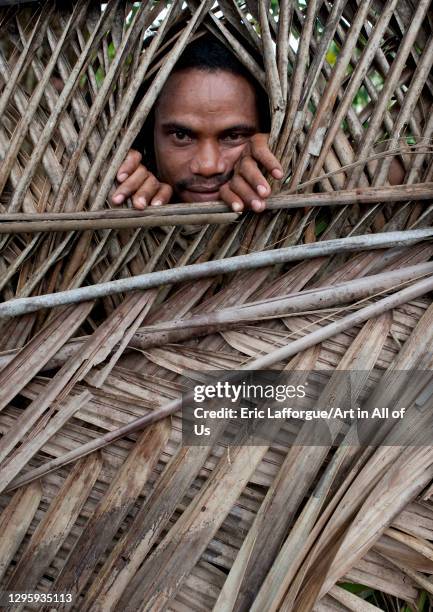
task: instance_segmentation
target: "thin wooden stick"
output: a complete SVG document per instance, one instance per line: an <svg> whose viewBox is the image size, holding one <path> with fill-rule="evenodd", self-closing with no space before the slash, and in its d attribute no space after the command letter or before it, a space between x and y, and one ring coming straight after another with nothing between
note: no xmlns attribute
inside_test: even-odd
<svg viewBox="0 0 433 612"><path fill-rule="evenodd" d="M63 181L57 194L54 206L54 210L60 210L75 174L75 170L84 151L88 139L95 127L99 116L101 113L108 96L113 87L113 82L122 66L126 56L130 49L131 45L135 43L138 35L146 23L148 26L148 17L152 7L150 3L146 6L142 3L134 18L118 50L92 106L85 120L85 124L80 131L75 150L69 160L64 174ZM160 11L163 6L161 2Z"/></svg>
<svg viewBox="0 0 433 612"><path fill-rule="evenodd" d="M346 74L351 58L369 10L372 0L360 3L360 4L352 23L344 45L338 57L338 60L331 74L331 77L320 101L320 104L309 132L292 177L290 184L292 190L296 189L311 155L318 155L321 149L324 137L332 115L332 111L338 91L340 88L342 80Z"/></svg>
<svg viewBox="0 0 433 612"><path fill-rule="evenodd" d="M433 262L426 262L417 265L355 279L343 283L300 292L259 302L248 302L237 307L231 307L204 314L195 315L189 318L178 319L140 328L135 335L135 346L141 347L140 341L148 339L150 335L163 333L167 336L169 332L177 332L185 330L197 330L211 326L213 331L215 326L219 329L224 325L260 320L264 318L279 317L308 310L328 308L368 297L384 291L397 288L401 284L416 280L423 276L433 273ZM175 341L169 335L167 342Z"/></svg>
<svg viewBox="0 0 433 612"><path fill-rule="evenodd" d="M387 143L387 148L392 149L396 147L404 125L409 122L410 118L414 114L414 110L421 94L421 92L430 73L433 63L433 35L429 40L427 45L419 62L408 90L405 95L404 102L397 118L394 124L393 130ZM377 186L383 184L387 178L390 165L393 157L387 156L378 164L373 181L373 185Z"/></svg>
<svg viewBox="0 0 433 612"><path fill-rule="evenodd" d="M367 130L364 135L362 142L357 153L358 157L365 163L367 162L368 153L376 138L384 112L386 111L389 100L398 83L401 74L411 50L416 40L417 34L421 26L430 4L430 0L420 0L418 4L409 28L406 32L392 64L388 75L382 90L381 91ZM363 165L356 167L347 182L347 188L353 188L358 182L363 170Z"/></svg>
<svg viewBox="0 0 433 612"><path fill-rule="evenodd" d="M96 219L85 219L85 213L77 213L75 219L63 220L41 220L6 223L0 222L0 234L52 232L61 232L75 230L83 231L105 229L126 229L144 227L160 227L184 225L200 225L232 223L238 219L239 214L234 212L221 213L217 214L194 214L158 216L136 216L116 218L116 216Z"/></svg>
<svg viewBox="0 0 433 612"><path fill-rule="evenodd" d="M277 43L277 63L282 95L285 101L287 100L288 86L288 65L289 61L288 52L290 31L293 14L293 2L290 0L280 0L279 7L278 32Z"/></svg>
<svg viewBox="0 0 433 612"><path fill-rule="evenodd" d="M70 213L0 214L0 234L71 231L72 230L123 229L127 228L169 226L192 224L203 225L218 223L230 223L239 219L239 214L231 212L229 206L220 202L211 202L207 203L176 204L158 208L148 208L142 211L122 210L110 210ZM421 183L413 185L402 185L391 187L381 187L314 194L282 194L269 198L267 205L268 210L290 209L319 206L340 206L357 203L396 202L411 200L427 200L433 198L433 183Z"/></svg>
<svg viewBox="0 0 433 612"><path fill-rule="evenodd" d="M45 308L91 300L128 291L149 289L163 285L236 272L306 259L338 253L387 248L412 244L433 237L433 228L416 230L380 233L326 241L318 243L297 245L287 248L248 254L170 269L137 276L50 294L10 300L0 305L0 318L15 316Z"/></svg>
<svg viewBox="0 0 433 612"><path fill-rule="evenodd" d="M296 128L295 122L296 114L302 93L302 86L305 80L306 76L310 42L313 33L315 13L317 6L317 0L312 0L307 7L307 13L301 34L298 53L296 55L296 64L294 69L294 73L290 89L290 95L287 107L285 120L276 150L276 154L279 159L282 156L289 136ZM291 158L288 158L284 162L286 169ZM290 51L290 45L287 50Z"/></svg>
<svg viewBox="0 0 433 612"><path fill-rule="evenodd" d="M21 207L23 199L27 190L30 185L33 175L50 139L60 117L71 96L76 83L79 77L90 60L92 52L99 42L104 34L105 28L109 26L116 5L119 0L112 0L112 4L107 9L101 16L98 24L87 41L86 46L71 72L70 77L59 97L55 108L51 114L44 128L39 142L39 146L33 150L29 162L26 166L10 202L9 210L14 211L18 211Z"/></svg>
<svg viewBox="0 0 433 612"><path fill-rule="evenodd" d="M259 0L259 15L263 48L263 57L266 70L268 94L270 99L272 120L269 141L271 149L276 142L277 137L281 129L285 115L286 101L282 94L282 90L277 65L274 48L274 42L272 38L269 21L270 17L268 12L269 4L269 0Z"/></svg>
<svg viewBox="0 0 433 612"><path fill-rule="evenodd" d="M314 178L318 176L322 168L329 150L340 127L342 122L348 111L355 95L367 73L376 52L381 43L384 34L397 4L397 0L389 0L381 12L381 15L376 25L364 51L362 56L357 64L348 86L344 93L343 99L334 113L322 147L310 173L310 178Z"/></svg>
<svg viewBox="0 0 433 612"><path fill-rule="evenodd" d="M283 317L290 314L300 313L315 309L331 308L358 300L376 296L384 291L399 288L404 284L418 280L422 277L433 273L433 262L427 262L376 274L326 287L303 291L287 296L272 298L258 302L247 302L238 307L222 308L208 314L195 315L189 318L179 318L138 328L128 346L143 349L178 342L193 336L207 335L241 323L266 319ZM50 370L64 364L67 359L82 348L88 337L84 336L67 341L42 369ZM10 363L21 349L15 349L0 353L0 372Z"/></svg>

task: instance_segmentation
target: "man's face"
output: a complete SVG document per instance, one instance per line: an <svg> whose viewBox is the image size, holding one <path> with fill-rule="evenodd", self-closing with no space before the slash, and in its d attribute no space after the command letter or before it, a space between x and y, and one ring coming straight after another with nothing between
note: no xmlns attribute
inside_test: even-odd
<svg viewBox="0 0 433 612"><path fill-rule="evenodd" d="M158 179L172 185L177 199L181 201L194 202L217 200L220 187L231 178L234 166L241 155L251 136L259 131L259 119L254 87L243 77L224 70L208 71L197 69L187 69L172 74L165 85L157 104L155 112L154 146Z"/></svg>

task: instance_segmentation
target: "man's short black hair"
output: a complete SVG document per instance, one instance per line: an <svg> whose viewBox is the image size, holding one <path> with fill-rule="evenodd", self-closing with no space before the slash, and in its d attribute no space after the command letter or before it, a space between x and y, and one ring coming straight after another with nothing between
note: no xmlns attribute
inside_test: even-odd
<svg viewBox="0 0 433 612"><path fill-rule="evenodd" d="M243 76L249 80L253 81L251 74L228 48L212 35L205 34L200 36L194 41L187 45L175 66L173 72L179 71L185 69L195 68L208 71L225 70Z"/></svg>

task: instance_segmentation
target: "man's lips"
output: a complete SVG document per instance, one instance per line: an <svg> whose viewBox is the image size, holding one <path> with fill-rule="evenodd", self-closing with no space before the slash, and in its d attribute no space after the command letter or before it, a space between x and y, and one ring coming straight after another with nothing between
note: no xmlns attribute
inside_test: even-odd
<svg viewBox="0 0 433 612"><path fill-rule="evenodd" d="M184 190L191 192L198 193L213 193L218 192L220 188L223 185L219 184L218 185L206 186L200 186L188 187Z"/></svg>
<svg viewBox="0 0 433 612"><path fill-rule="evenodd" d="M200 186L189 187L183 190L183 199L186 201L194 201L198 202L215 201L220 199L219 192L221 185L216 185L208 187Z"/></svg>

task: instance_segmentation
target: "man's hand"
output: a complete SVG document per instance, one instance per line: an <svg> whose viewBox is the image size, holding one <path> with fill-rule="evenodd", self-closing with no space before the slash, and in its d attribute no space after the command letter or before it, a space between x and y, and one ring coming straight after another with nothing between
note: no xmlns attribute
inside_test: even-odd
<svg viewBox="0 0 433 612"><path fill-rule="evenodd" d="M266 207L265 198L271 194L271 187L259 168L259 164L277 180L283 177L282 167L268 147L268 134L259 133L252 136L234 167L233 178L220 188L219 193L221 199L228 204L236 212L241 212L246 208L250 208L256 212L262 212ZM141 164L141 154L137 151L131 149L128 153L117 174L117 179L120 184L112 196L112 204L117 205L123 204L130 196L135 209L144 209L147 205L156 206L168 203L173 195L173 191L170 185L161 182Z"/></svg>
<svg viewBox="0 0 433 612"><path fill-rule="evenodd" d="M277 180L282 179L283 175L282 167L270 150L268 144L268 134L258 133L251 137L240 158L234 166L234 174L231 180L220 188L220 198L230 205L235 212L240 212L246 208L250 208L256 212L262 212L266 207L265 199L271 194L271 187L260 170L259 164Z"/></svg>
<svg viewBox="0 0 433 612"><path fill-rule="evenodd" d="M147 205L154 206L159 206L168 203L172 196L173 191L170 185L162 183L140 163L142 157L139 152L131 149L128 153L117 174L117 180L120 184L111 198L114 205L119 205L124 203L128 197L131 197L134 208L139 209L144 209Z"/></svg>

